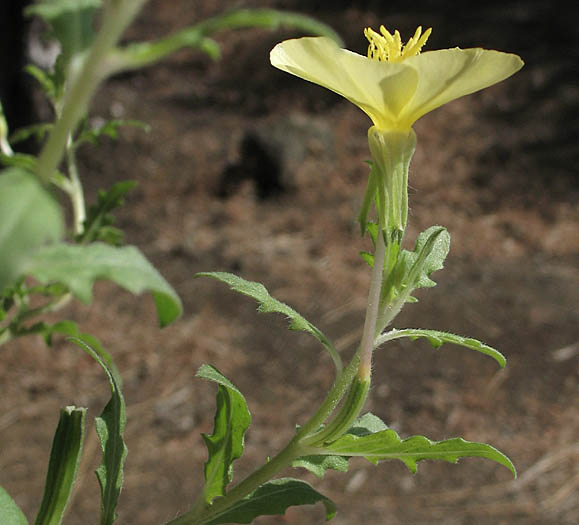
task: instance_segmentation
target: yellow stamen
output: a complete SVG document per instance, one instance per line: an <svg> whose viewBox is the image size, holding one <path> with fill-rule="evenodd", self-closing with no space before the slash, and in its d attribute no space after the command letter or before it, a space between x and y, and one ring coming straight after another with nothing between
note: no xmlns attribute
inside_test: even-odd
<svg viewBox="0 0 579 525"><path fill-rule="evenodd" d="M369 28L364 29L364 34L369 41L368 52L368 57L377 61L400 62L407 58L418 55L432 32L432 28L428 29L422 34L422 26L418 27L413 37L412 36L404 46L399 31L395 30L393 35L382 25L380 28L380 34Z"/></svg>

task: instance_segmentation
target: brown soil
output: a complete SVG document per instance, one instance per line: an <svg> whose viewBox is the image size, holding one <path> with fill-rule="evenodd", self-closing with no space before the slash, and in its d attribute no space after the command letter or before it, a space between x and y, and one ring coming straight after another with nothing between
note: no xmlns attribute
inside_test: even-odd
<svg viewBox="0 0 579 525"><path fill-rule="evenodd" d="M200 489L206 452L199 433L211 431L215 387L193 377L201 363L217 365L245 394L254 417L244 456L235 467L237 480L279 449L311 412L332 380L332 363L307 336L287 332L283 318L256 315L254 302L234 295L215 281L192 279L197 270L226 270L263 282L276 297L290 304L320 327L347 356L359 339L369 272L357 253L366 247L353 222L367 177L367 119L359 110L329 92L274 70L267 61L271 46L297 32L247 30L218 35L224 55L218 63L187 50L150 69L109 81L96 98L94 114L140 119L153 125L151 133L127 129L122 141L84 150L81 160L89 197L118 180L135 179L140 185L117 216L129 242L140 247L182 296L186 312L181 320L160 332L151 299L133 297L106 283L98 284L92 306L72 306L65 312L85 330L98 336L114 356L123 376L128 407L126 482L119 507L119 524L156 524L186 510ZM338 29L351 49L363 51L362 27L384 23L408 34L418 24L435 27L430 48L479 45L520 53L527 63L523 71L502 84L439 109L416 124L419 145L411 171L411 211L408 244L430 224L445 224L454 241L445 270L433 276L439 284L402 312L396 327L437 328L483 339L507 355L508 367L501 372L490 359L449 346L436 351L423 342L391 344L377 353L369 408L404 436L420 433L436 440L456 436L488 442L507 453L518 467L519 479L513 482L507 470L485 460L464 460L457 464L422 463L416 476L397 463L370 464L353 460L350 474L330 473L322 481L300 471L287 473L307 480L339 504L335 524L573 524L579 521L578 313L577 123L579 95L575 66L578 50L573 18L541 3L492 2L459 14L429 8L430 2L413 3L413 13L379 2L283 2L268 0L259 4L309 12ZM70 344L60 342L50 349L31 337L2 348L0 414L0 482L31 517L39 504L48 454L59 407L71 404L86 406L95 417L107 401L107 380L94 363ZM244 2L173 2L153 1L129 34L130 39L156 36ZM100 455L93 429L88 432L79 482L67 523L97 522L99 492L93 471ZM284 517L261 518L257 523L323 523L321 508L290 509Z"/></svg>

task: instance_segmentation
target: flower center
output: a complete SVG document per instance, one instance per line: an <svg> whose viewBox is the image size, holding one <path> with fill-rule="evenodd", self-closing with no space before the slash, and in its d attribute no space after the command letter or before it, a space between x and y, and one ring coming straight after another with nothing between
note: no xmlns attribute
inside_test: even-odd
<svg viewBox="0 0 579 525"><path fill-rule="evenodd" d="M422 35L422 26L418 27L413 37L403 46L399 31L396 29L393 35L382 25L380 28L380 34L369 28L364 29L364 34L369 41L368 52L368 57L377 61L400 62L407 58L418 54L432 32L432 28L427 29Z"/></svg>

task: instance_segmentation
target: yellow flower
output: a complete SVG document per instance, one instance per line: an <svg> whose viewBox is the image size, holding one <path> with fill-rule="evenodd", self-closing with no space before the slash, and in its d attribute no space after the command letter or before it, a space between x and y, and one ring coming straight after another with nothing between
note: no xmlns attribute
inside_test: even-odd
<svg viewBox="0 0 579 525"><path fill-rule="evenodd" d="M408 131L420 117L446 103L497 83L512 75L523 66L523 61L517 55L479 48L467 49L455 48L419 53L430 33L430 29L423 34L420 27L404 47L398 30L392 35L382 26L379 34L368 28L364 32L370 43L367 57L338 47L336 43L327 37L309 37L285 41L275 46L270 55L271 64L282 70L327 88L341 95L361 108L371 119L376 127L381 130Z"/></svg>

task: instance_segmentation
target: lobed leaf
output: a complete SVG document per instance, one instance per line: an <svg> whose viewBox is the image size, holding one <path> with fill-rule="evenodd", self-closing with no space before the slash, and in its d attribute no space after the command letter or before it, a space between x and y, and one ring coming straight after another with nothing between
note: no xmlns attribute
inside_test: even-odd
<svg viewBox="0 0 579 525"><path fill-rule="evenodd" d="M464 337L450 333L435 330L417 329L403 329L401 330L393 330L384 334L377 339L376 346L379 346L387 341L405 337L415 340L421 338L425 338L433 347L437 349L445 343L449 343L468 348L489 356L496 360L503 369L506 364L506 358L497 350L487 345L476 339Z"/></svg>
<svg viewBox="0 0 579 525"><path fill-rule="evenodd" d="M201 434L208 448L208 459L205 465L205 483L203 491L203 496L206 503L210 504L214 498L225 495L227 485L232 481L233 475L232 463L242 455L244 446L244 436L251 422L251 417L244 397L238 389L214 367L205 364L197 371L197 376L218 383L217 404L212 435Z"/></svg>
<svg viewBox="0 0 579 525"><path fill-rule="evenodd" d="M0 522L4 525L28 525L28 520L20 508L5 490L4 488L0 486Z"/></svg>
<svg viewBox="0 0 579 525"><path fill-rule="evenodd" d="M306 482L290 478L281 478L264 484L249 495L232 506L216 517L207 522L208 525L213 525L229 523L242 524L251 523L256 517L267 515L283 515L290 506L315 504L321 502L325 508L325 518L327 522L336 515L336 506L330 499L315 490Z"/></svg>
<svg viewBox="0 0 579 525"><path fill-rule="evenodd" d="M45 247L38 251L27 268L27 272L41 282L59 282L65 284L76 297L87 304L91 302L93 285L97 279L108 279L134 294L139 294L145 291L152 291L161 327L168 325L182 314L181 302L175 291L137 248L132 246L118 247L96 242L89 245L76 245L61 243Z"/></svg>
<svg viewBox="0 0 579 525"><path fill-rule="evenodd" d="M429 459L457 463L460 458L467 457L479 457L492 460L506 467L516 476L516 470L509 458L493 447L487 444L467 441L461 438L454 438L442 441L434 442L423 436L415 436L402 440L394 430L383 430L378 432L362 436L348 434L323 448L324 453L348 456L361 456L376 465L379 461L398 459L403 462L414 474L417 470L418 461Z"/></svg>
<svg viewBox="0 0 579 525"><path fill-rule="evenodd" d="M17 168L12 168L0 172L0 293L18 277L25 273L25 269L38 249L45 243L58 240L63 234L64 224L61 209L49 193L43 188L34 175Z"/></svg>
<svg viewBox="0 0 579 525"><path fill-rule="evenodd" d="M127 453L127 448L123 438L126 421L126 410L125 401L121 389L122 381L110 355L103 349L97 339L84 333L77 338L70 338L74 343L88 353L103 369L108 377L112 395L100 416L95 418L96 430L101 446L103 454L101 463L96 471L101 493L101 525L110 525L116 520L116 509L123 483L123 468Z"/></svg>
<svg viewBox="0 0 579 525"><path fill-rule="evenodd" d="M52 446L42 502L35 521L35 525L48 525L61 523L74 486L80 462L84 435L86 408L77 408L73 406L68 406L61 410L59 422L54 436Z"/></svg>
<svg viewBox="0 0 579 525"><path fill-rule="evenodd" d="M227 284L232 290L255 299L259 304L258 311L262 313L280 313L288 317L290 330L303 331L313 335L327 349L331 356L338 371L342 368L341 358L331 342L323 333L288 305L277 300L271 296L263 284L257 282L249 281L230 273L224 272L202 272L195 274L195 277L209 277Z"/></svg>

